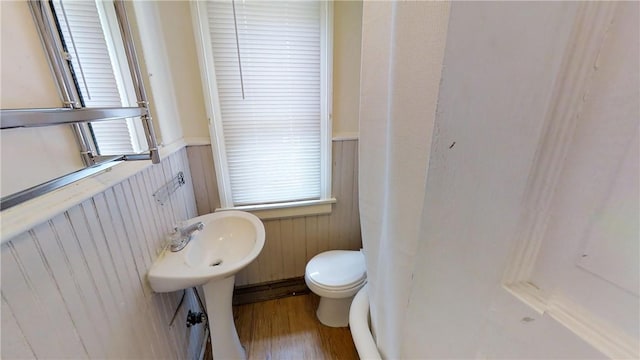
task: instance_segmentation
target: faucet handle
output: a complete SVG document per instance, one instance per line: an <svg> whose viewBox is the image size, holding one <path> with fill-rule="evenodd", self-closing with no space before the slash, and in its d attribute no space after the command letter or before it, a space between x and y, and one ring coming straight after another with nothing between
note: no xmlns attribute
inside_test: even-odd
<svg viewBox="0 0 640 360"><path fill-rule="evenodd" d="M180 221L176 221L178 222L174 223L173 231L175 232L179 232L179 231L187 226L187 221L182 220Z"/></svg>
<svg viewBox="0 0 640 360"><path fill-rule="evenodd" d="M185 247L188 241L188 239L183 236L179 230L176 230L176 231L172 233L167 236L169 244L169 249L173 252L178 251Z"/></svg>
<svg viewBox="0 0 640 360"><path fill-rule="evenodd" d="M178 228L176 227L175 227L172 232L167 235L166 237L170 244L171 242L171 244L175 243L180 240L181 236L181 234Z"/></svg>

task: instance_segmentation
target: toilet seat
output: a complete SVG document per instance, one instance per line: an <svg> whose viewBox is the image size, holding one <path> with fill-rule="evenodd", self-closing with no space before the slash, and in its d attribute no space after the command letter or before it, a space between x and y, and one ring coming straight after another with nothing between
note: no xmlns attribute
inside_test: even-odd
<svg viewBox="0 0 640 360"><path fill-rule="evenodd" d="M321 253L312 258L307 265L305 272L305 278L314 285L322 290L334 293L348 291L357 288L359 289L366 281L366 273L364 257L360 251L333 250Z"/></svg>
<svg viewBox="0 0 640 360"><path fill-rule="evenodd" d="M362 279L356 283L338 287L334 286L328 286L318 283L312 279L308 277L307 278L308 281L313 283L313 285L322 289L326 291L335 292L341 292L350 290L355 288L359 288L364 285L365 282L366 284L366 278Z"/></svg>

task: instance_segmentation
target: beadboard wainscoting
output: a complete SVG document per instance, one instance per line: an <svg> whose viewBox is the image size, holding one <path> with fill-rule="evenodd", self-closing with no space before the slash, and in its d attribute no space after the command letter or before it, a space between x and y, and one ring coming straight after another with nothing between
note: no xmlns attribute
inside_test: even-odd
<svg viewBox="0 0 640 360"><path fill-rule="evenodd" d="M1 357L7 358L198 358L204 335L204 325L185 328L187 310L200 311L194 294L189 291L173 325L169 325L183 292L157 294L152 291L146 279L146 273L161 250L166 235L176 222L196 216L196 208L187 155L184 148L164 159L160 165L149 166L135 175L17 236L4 243L1 248L2 292ZM180 171L184 172L187 185L179 188L163 206L157 203L151 195Z"/></svg>
<svg viewBox="0 0 640 360"><path fill-rule="evenodd" d="M358 162L358 141L354 139L333 140L332 192L337 201L332 207L332 214L289 218L263 220L266 232L265 245L262 252L255 261L237 275L236 286L254 284L303 276L307 261L320 252L335 249L347 249L356 250L361 248L361 240L358 201L358 178L357 174ZM220 203L212 154L211 146L189 146L187 150L193 181L197 210L199 215L209 213L220 207Z"/></svg>

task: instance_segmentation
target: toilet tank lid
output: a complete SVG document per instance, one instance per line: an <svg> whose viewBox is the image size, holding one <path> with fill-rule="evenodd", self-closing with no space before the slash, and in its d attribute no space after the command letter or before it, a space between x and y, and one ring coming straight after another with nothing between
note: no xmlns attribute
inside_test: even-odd
<svg viewBox="0 0 640 360"><path fill-rule="evenodd" d="M332 250L317 255L310 260L306 267L306 275L319 285L342 288L354 284L361 282L366 276L366 269L364 256L361 251Z"/></svg>

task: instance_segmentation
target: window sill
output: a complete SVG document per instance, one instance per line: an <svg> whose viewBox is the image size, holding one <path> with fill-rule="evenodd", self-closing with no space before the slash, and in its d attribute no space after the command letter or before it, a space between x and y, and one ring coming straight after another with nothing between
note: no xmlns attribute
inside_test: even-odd
<svg viewBox="0 0 640 360"><path fill-rule="evenodd" d="M273 204L240 206L229 208L219 208L214 211L218 212L221 211L236 210L249 212L255 215L262 220L286 218L330 214L332 210L332 204L336 203L336 198L329 198L331 199L319 200L313 200Z"/></svg>

